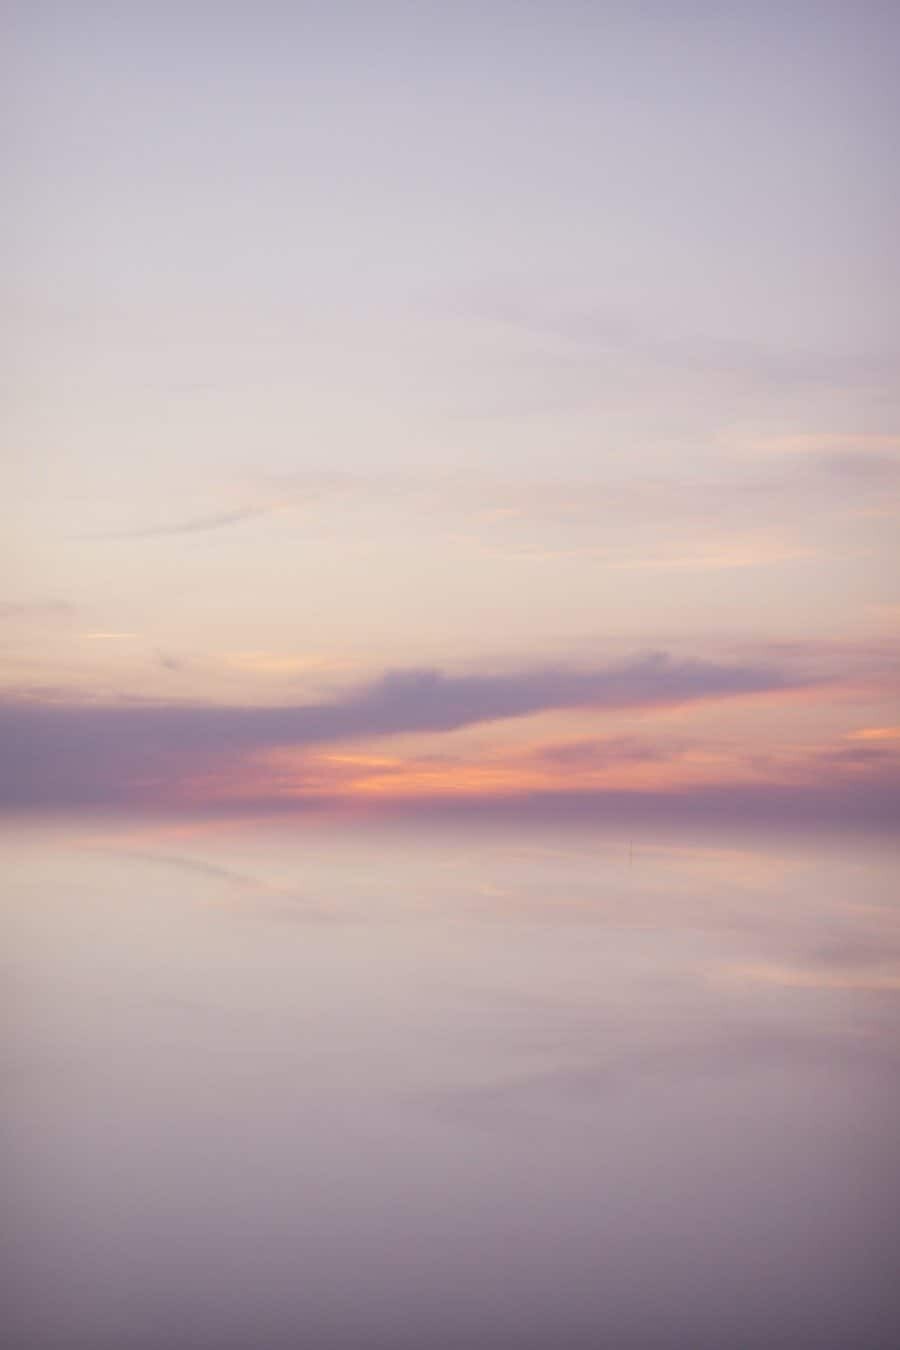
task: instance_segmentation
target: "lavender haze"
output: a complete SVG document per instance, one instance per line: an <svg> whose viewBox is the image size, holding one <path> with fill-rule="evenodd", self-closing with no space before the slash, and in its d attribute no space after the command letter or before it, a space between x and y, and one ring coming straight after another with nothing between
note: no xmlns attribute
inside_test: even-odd
<svg viewBox="0 0 900 1350"><path fill-rule="evenodd" d="M19 990L4 1049L17 1068L3 1126L17 1223L5 1234L10 1344L47 1350L310 1344L317 1347L592 1347L606 1342L636 1350L765 1346L889 1350L900 1322L893 1268L896 1248L900 947L893 849L755 838L695 844L684 830L637 835L631 858L619 832L423 831L252 824L196 832L170 826L42 827L2 841L10 879L3 919Z"/></svg>
<svg viewBox="0 0 900 1350"><path fill-rule="evenodd" d="M738 4L696 0L293 0L9 0L0 7L5 373L0 393L0 908L12 991L0 1067L7 1102L1 1159L15 1217L2 1246L8 1298L0 1339L14 1350L420 1350L764 1350L894 1350L900 1334L890 1256L896 1249L900 955L894 838L900 814L900 288L896 157L900 8L883 0Z"/></svg>

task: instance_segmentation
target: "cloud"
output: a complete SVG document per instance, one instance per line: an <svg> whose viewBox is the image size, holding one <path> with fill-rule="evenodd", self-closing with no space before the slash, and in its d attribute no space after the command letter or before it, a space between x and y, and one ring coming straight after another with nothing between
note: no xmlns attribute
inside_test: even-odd
<svg viewBox="0 0 900 1350"><path fill-rule="evenodd" d="M159 665L168 670L174 672L181 672L185 667L185 663L183 660L165 652L160 651L156 653Z"/></svg>
<svg viewBox="0 0 900 1350"><path fill-rule="evenodd" d="M458 823L489 823L543 826L637 824L668 826L799 828L861 828L876 831L895 830L900 819L900 774L893 768L862 780L832 775L829 781L737 783L729 782L650 789L589 788L575 791L555 790L473 796L394 798L378 803L379 813Z"/></svg>
<svg viewBox="0 0 900 1350"><path fill-rule="evenodd" d="M551 765L575 768L584 767L593 768L610 764L659 762L668 758L673 751L630 736L622 736L597 739L583 739L540 746L535 752L535 758Z"/></svg>
<svg viewBox="0 0 900 1350"><path fill-rule="evenodd" d="M0 803L39 806L165 798L172 786L233 758L276 747L304 747L417 732L448 732L469 726L554 710L592 708L608 710L650 708L810 687L816 680L762 664L729 664L700 660L675 660L660 652L597 668L542 667L501 674L449 674L433 669L392 671L329 702L270 707L175 704L84 704L10 700L0 703Z"/></svg>
<svg viewBox="0 0 900 1350"><path fill-rule="evenodd" d="M728 391L732 397L762 399L829 391L892 390L896 382L897 360L890 351L778 346L732 337L654 329L639 319L574 296L527 284L502 287L480 287L456 298L454 309L511 337L506 370L512 378L491 381L491 412L519 414L594 403L604 386L691 379Z"/></svg>
<svg viewBox="0 0 900 1350"><path fill-rule="evenodd" d="M89 536L94 539L115 540L166 537L223 529L270 513L275 508L268 506L246 507L190 518L165 525L153 526L96 533Z"/></svg>
<svg viewBox="0 0 900 1350"><path fill-rule="evenodd" d="M196 857L130 848L102 850L130 862L138 861L187 872L218 887L252 899L252 905L245 912L257 920L274 918L317 923L345 921L350 917L345 911L340 916L333 908L317 903L295 888L279 884L262 877Z"/></svg>
<svg viewBox="0 0 900 1350"><path fill-rule="evenodd" d="M28 620L49 617L66 617L72 615L76 612L76 606L68 602L57 600L44 600L46 601L18 602L0 601L0 619L14 620L21 619Z"/></svg>
<svg viewBox="0 0 900 1350"><path fill-rule="evenodd" d="M864 450L849 451L845 450L823 450L814 455L812 464L822 472L852 485L870 486L880 489L900 487L900 457L883 452Z"/></svg>
<svg viewBox="0 0 900 1350"><path fill-rule="evenodd" d="M861 544L834 530L834 521L853 522L863 513L889 516L896 510L900 476L900 456L885 450L830 445L825 437L817 449L810 446L801 454L763 454L751 443L713 469L684 478L623 470L617 455L598 477L550 481L514 479L482 472L363 475L266 475L243 484L244 490L276 498L285 512L307 508L312 500L337 521L346 506L365 505L384 521L401 515L418 520L429 514L435 531L488 555L526 559L592 558L615 568L716 570L768 566L822 559Z"/></svg>
<svg viewBox="0 0 900 1350"><path fill-rule="evenodd" d="M892 1075L899 1065L897 1050L845 1029L794 1030L731 1020L710 1030L660 1026L640 1043L619 1042L606 1044L600 1028L564 1012L559 1040L566 1050L565 1062L543 1070L512 1073L421 1093L422 1106L478 1124L501 1123L512 1113L551 1113L610 1101L610 1093L652 1084L664 1089L667 1083L739 1080L746 1076L830 1067L869 1068ZM801 984L790 972L749 968L722 972L729 979ZM538 1011L544 1027L558 1010L549 1004ZM879 983L863 986L874 991L897 988L895 983Z"/></svg>
<svg viewBox="0 0 900 1350"><path fill-rule="evenodd" d="M858 740L870 742L886 742L890 743L900 741L900 727L894 726L884 727L867 727L851 733L848 738L852 740Z"/></svg>
<svg viewBox="0 0 900 1350"><path fill-rule="evenodd" d="M610 563L613 568L624 570L729 570L737 568L772 566L786 562L806 561L817 557L817 550L807 547L793 546L764 539L751 539L746 542L736 541L730 535L722 543L717 551L687 553L658 557L653 556L633 558Z"/></svg>
<svg viewBox="0 0 900 1350"><path fill-rule="evenodd" d="M773 963L759 963L734 967L730 973L733 978L750 982L777 985L787 987L820 990L844 990L873 993L900 991L900 969L882 969L851 971L836 970L832 971L812 970L802 967Z"/></svg>

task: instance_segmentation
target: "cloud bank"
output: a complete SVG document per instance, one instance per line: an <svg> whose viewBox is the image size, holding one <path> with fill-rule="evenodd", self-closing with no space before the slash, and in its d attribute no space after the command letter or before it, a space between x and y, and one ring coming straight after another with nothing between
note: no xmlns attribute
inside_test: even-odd
<svg viewBox="0 0 900 1350"><path fill-rule="evenodd" d="M436 669L394 670L329 702L271 707L170 704L87 704L14 701L0 702L0 805L42 807L127 802L161 798L187 775L195 776L221 761L276 747L304 748L409 733L440 733L484 723L549 711L582 708L605 710L650 708L802 688L812 683L773 666L677 660L657 652L595 669L542 667L501 674L448 674Z"/></svg>
<svg viewBox="0 0 900 1350"><path fill-rule="evenodd" d="M394 670L323 702L277 706L219 706L181 703L106 704L10 699L0 702L0 810L37 812L94 809L284 812L352 809L379 818L548 824L641 820L654 823L857 825L886 829L900 816L900 767L890 745L846 744L793 761L768 758L764 781L744 781L723 764L719 782L699 783L675 775L662 785L585 781L582 770L625 762L633 767L666 758L665 748L621 735L535 748L531 759L562 776L545 784L503 774L489 758L469 774L464 764L449 796L439 770L455 767L442 756L374 762L390 790L372 792L370 756L316 756L318 750L404 735L450 733L464 728L566 709L624 713L760 695L792 696L827 682L784 664L676 660L662 652L592 668L538 666L496 674L454 674L435 669ZM285 766L276 751L299 752Z"/></svg>

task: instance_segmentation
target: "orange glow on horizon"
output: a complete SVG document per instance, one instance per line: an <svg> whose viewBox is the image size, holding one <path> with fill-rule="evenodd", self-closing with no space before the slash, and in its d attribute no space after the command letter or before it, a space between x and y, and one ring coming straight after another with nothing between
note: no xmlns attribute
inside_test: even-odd
<svg viewBox="0 0 900 1350"><path fill-rule="evenodd" d="M760 763L729 747L690 748L641 757L607 755L601 742L596 754L570 760L546 753L556 747L534 745L523 751L467 756L394 755L347 751L308 755L292 749L267 750L232 767L227 776L219 772L197 775L182 784L182 793L192 800L229 801L253 799L352 802L407 800L419 798L499 798L540 793L591 792L674 792L691 788L797 780L798 764L788 756Z"/></svg>

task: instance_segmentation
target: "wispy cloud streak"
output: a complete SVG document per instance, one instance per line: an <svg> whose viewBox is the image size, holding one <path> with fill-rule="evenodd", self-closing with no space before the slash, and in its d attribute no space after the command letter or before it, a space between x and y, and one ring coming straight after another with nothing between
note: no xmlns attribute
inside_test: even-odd
<svg viewBox="0 0 900 1350"><path fill-rule="evenodd" d="M273 508L269 506L251 506L189 518L163 525L100 532L89 536L94 539L115 540L167 537L219 530L243 523L270 513Z"/></svg>

